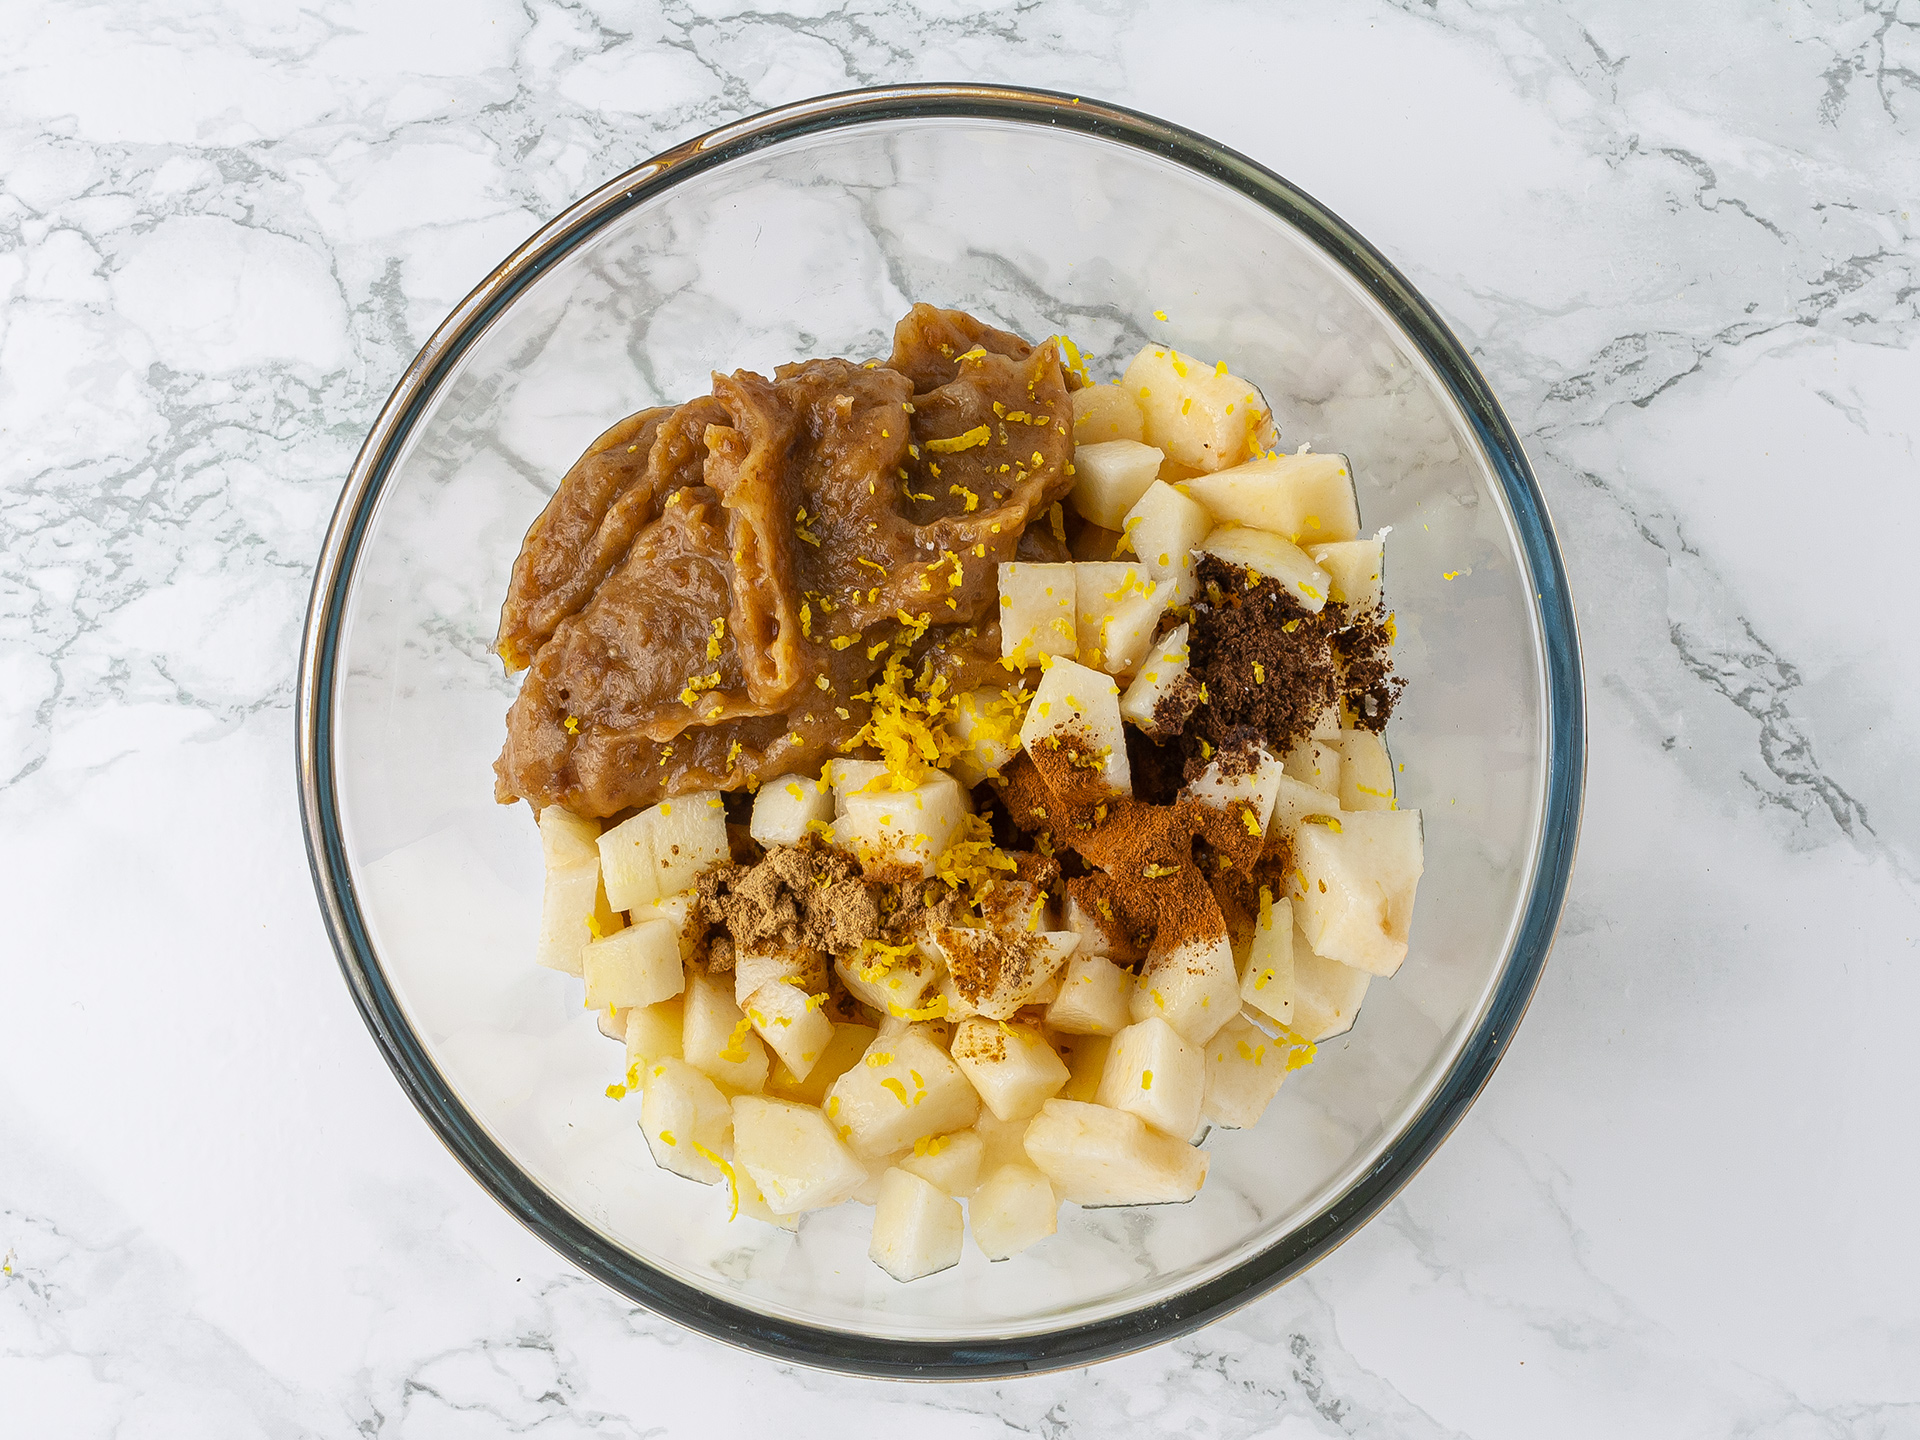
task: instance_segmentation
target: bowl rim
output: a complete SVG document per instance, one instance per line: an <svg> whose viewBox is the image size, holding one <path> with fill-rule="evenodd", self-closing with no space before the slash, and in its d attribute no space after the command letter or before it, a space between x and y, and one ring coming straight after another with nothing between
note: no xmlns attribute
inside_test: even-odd
<svg viewBox="0 0 1920 1440"><path fill-rule="evenodd" d="M1552 945L1577 848L1586 761L1584 693L1576 615L1548 509L1517 436L1477 366L1437 313L1387 259L1317 200L1251 159L1174 123L1088 97L1019 87L936 83L874 87L818 97L746 117L678 145L603 184L536 231L454 309L404 371L355 458L319 556L301 646L296 703L296 764L303 835L323 920L354 1002L397 1081L453 1156L506 1210L567 1260L635 1303L709 1337L784 1361L863 1377L941 1380L1003 1377L1081 1366L1169 1341L1236 1310L1321 1260L1389 1202L1444 1140L1484 1088L1526 1011ZM1377 301L1420 350L1471 425L1506 496L1533 587L1544 661L1547 754L1540 839L1512 949L1485 1014L1430 1097L1368 1170L1319 1215L1234 1267L1177 1296L1116 1315L1013 1338L892 1339L769 1317L676 1279L624 1250L570 1214L496 1144L451 1090L406 1019L376 955L356 897L340 824L333 747L335 663L357 557L394 461L437 388L492 319L560 258L636 205L699 173L764 148L820 132L880 122L981 117L1072 130L1154 154L1236 190L1301 231Z"/></svg>

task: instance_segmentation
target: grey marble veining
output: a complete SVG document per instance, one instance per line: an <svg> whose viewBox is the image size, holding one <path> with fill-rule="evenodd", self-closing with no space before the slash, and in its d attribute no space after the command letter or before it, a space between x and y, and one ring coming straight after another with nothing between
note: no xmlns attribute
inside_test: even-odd
<svg viewBox="0 0 1920 1440"><path fill-rule="evenodd" d="M1920 1433L1920 1240L1915 1240L1916 770L1915 418L1920 416L1920 9L1900 4L1197 3L505 5L21 4L0 15L0 869L7 1020L0 1069L0 1433L30 1435L838 1434L908 1425L917 1435L1900 1436ZM1088 1372L971 1387L871 1386L766 1364L635 1313L527 1238L434 1144L380 1064L337 978L310 899L290 781L292 665L313 555L352 454L393 379L450 305L549 214L668 143L765 106L858 83L993 78L1102 95L1191 125L1285 173L1368 235L1433 299L1475 353L1526 441L1554 510L1582 616L1593 730L1587 821L1567 921L1526 1025L1469 1119L1385 1214L1304 1279L1196 1336Z"/></svg>

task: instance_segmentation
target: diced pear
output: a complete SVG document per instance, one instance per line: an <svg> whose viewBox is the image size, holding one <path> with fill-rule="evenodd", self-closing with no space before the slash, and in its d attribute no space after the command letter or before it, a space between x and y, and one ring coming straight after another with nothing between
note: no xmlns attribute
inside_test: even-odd
<svg viewBox="0 0 1920 1440"><path fill-rule="evenodd" d="M1070 736L1081 741L1102 758L1100 778L1115 791L1131 795L1132 785L1116 684L1111 677L1065 658L1057 658L1045 669L1020 730L1021 746L1031 753L1045 740Z"/></svg>
<svg viewBox="0 0 1920 1440"><path fill-rule="evenodd" d="M956 712L947 722L951 735L967 748L954 757L950 767L962 784L973 786L990 777L998 777L1001 767L1019 752L1018 730L1025 706L1025 693L984 687L961 695L956 703Z"/></svg>
<svg viewBox="0 0 1920 1440"><path fill-rule="evenodd" d="M874 792L886 786L888 771L884 762L859 760L836 757L828 763L826 782L833 793L835 817L844 814L849 795Z"/></svg>
<svg viewBox="0 0 1920 1440"><path fill-rule="evenodd" d="M1214 519L1201 504L1163 480L1157 480L1144 491L1121 522L1135 555L1152 578L1171 581L1187 575L1191 568L1193 551L1214 527Z"/></svg>
<svg viewBox="0 0 1920 1440"><path fill-rule="evenodd" d="M950 1057L923 1034L911 1031L895 1039L876 1038L858 1064L849 1069L828 1089L825 1112L856 1155L865 1161L897 1155L924 1137L967 1128L979 1114L978 1094Z"/></svg>
<svg viewBox="0 0 1920 1440"><path fill-rule="evenodd" d="M817 779L801 774L789 774L766 781L755 794L749 825L750 836L763 846L798 844L806 835L808 824L830 824L834 816L834 798L828 785Z"/></svg>
<svg viewBox="0 0 1920 1440"><path fill-rule="evenodd" d="M1287 1071L1287 1047L1279 1044L1243 1017L1237 1016L1215 1035L1205 1048L1206 1081L1203 1114L1210 1122L1234 1128L1249 1128L1256 1123L1284 1081Z"/></svg>
<svg viewBox="0 0 1920 1440"><path fill-rule="evenodd" d="M1155 627L1168 602L1169 587L1150 578L1136 561L1075 562L1078 658L1083 665L1115 675L1131 674L1151 649Z"/></svg>
<svg viewBox="0 0 1920 1440"><path fill-rule="evenodd" d="M1026 1163L1003 1164L987 1176L969 1201L969 1218L976 1243L989 1260L1006 1260L1056 1232L1058 1203L1048 1179L1037 1169Z"/></svg>
<svg viewBox="0 0 1920 1440"><path fill-rule="evenodd" d="M1316 954L1377 975L1392 976L1406 956L1408 928L1423 862L1420 811L1343 812L1329 824L1302 823L1293 839L1296 874L1295 915Z"/></svg>
<svg viewBox="0 0 1920 1440"><path fill-rule="evenodd" d="M665 921L646 921L589 943L581 952L587 1003L590 1008L649 1006L679 995L684 987L683 961L677 931Z"/></svg>
<svg viewBox="0 0 1920 1440"><path fill-rule="evenodd" d="M1323 610L1331 580L1302 550L1276 534L1236 524L1224 524L1213 530L1199 548L1204 552L1280 582L1287 592L1311 614Z"/></svg>
<svg viewBox="0 0 1920 1440"><path fill-rule="evenodd" d="M1073 437L1077 446L1116 440L1140 441L1145 433L1139 404L1118 384L1095 384L1072 392L1071 401L1074 416Z"/></svg>
<svg viewBox="0 0 1920 1440"><path fill-rule="evenodd" d="M1230 775L1219 759L1210 762L1200 776L1183 787L1183 797L1230 811L1243 804L1249 808L1263 835L1270 828L1276 799L1286 772L1281 760L1261 749L1252 757L1252 766Z"/></svg>
<svg viewBox="0 0 1920 1440"><path fill-rule="evenodd" d="M1077 937L1074 954L1112 956L1112 946L1106 930L1097 916L1069 891L1064 900L1062 908L1062 921L1064 929Z"/></svg>
<svg viewBox="0 0 1920 1440"><path fill-rule="evenodd" d="M547 806L539 812L538 822L545 866L549 870L599 862L597 841L601 823L596 819L578 816L556 804Z"/></svg>
<svg viewBox="0 0 1920 1440"><path fill-rule="evenodd" d="M541 965L576 976L582 975L582 956L585 946L599 935L610 935L620 929L620 920L608 904L601 882L599 862L595 860L545 871L541 923L536 958Z"/></svg>
<svg viewBox="0 0 1920 1440"><path fill-rule="evenodd" d="M951 774L935 772L919 785L909 790L882 789L856 791L845 796L845 809L834 825L836 842L852 851L868 867L914 867L924 876L932 876L938 858L972 810L967 792Z"/></svg>
<svg viewBox="0 0 1920 1440"><path fill-rule="evenodd" d="M693 960L698 950L696 928L691 924L698 897L694 891L682 891L672 895L664 895L631 912L631 921L635 926L657 921L669 924L676 937L682 960Z"/></svg>
<svg viewBox="0 0 1920 1440"><path fill-rule="evenodd" d="M899 1167L926 1179L947 1194L960 1198L969 1197L979 1186L985 1145L977 1130L970 1128L943 1135L926 1137L916 1142L914 1150L898 1160Z"/></svg>
<svg viewBox="0 0 1920 1440"><path fill-rule="evenodd" d="M1307 453L1260 458L1186 482L1188 491L1220 522L1248 526L1287 538L1297 544L1351 541L1359 537L1359 514L1350 464L1344 455Z"/></svg>
<svg viewBox="0 0 1920 1440"><path fill-rule="evenodd" d="M688 889L703 870L729 858L724 806L718 791L693 793L663 801L600 836L597 841L610 902L617 909L630 911L659 897Z"/></svg>
<svg viewBox="0 0 1920 1440"><path fill-rule="evenodd" d="M709 1077L679 1059L662 1058L644 1069L640 1124L656 1165L702 1184L712 1184L724 1177L720 1163L730 1143L732 1112L727 1099Z"/></svg>
<svg viewBox="0 0 1920 1440"><path fill-rule="evenodd" d="M1178 1138L1154 1131L1136 1115L1102 1105L1056 1099L1048 1101L1027 1128L1024 1148L1033 1163L1049 1178L1061 1198L1086 1206L1183 1203L1198 1193L1208 1168L1208 1155Z"/></svg>
<svg viewBox="0 0 1920 1440"><path fill-rule="evenodd" d="M1380 535L1372 538L1306 545L1307 553L1331 578L1330 599L1345 604L1356 615L1370 613L1378 607L1382 599L1383 543Z"/></svg>
<svg viewBox="0 0 1920 1440"><path fill-rule="evenodd" d="M632 1008L626 1012L625 1040L628 1065L632 1068L667 1058L683 1059L682 1043L683 1001L679 996L652 1006Z"/></svg>
<svg viewBox="0 0 1920 1440"><path fill-rule="evenodd" d="M1395 786L1393 765L1380 735L1364 730L1342 730L1329 743L1338 749L1342 757L1339 775L1339 797L1342 810L1367 811L1385 811L1394 809Z"/></svg>
<svg viewBox="0 0 1920 1440"><path fill-rule="evenodd" d="M1157 730L1155 716L1161 700L1190 669L1189 625L1183 623L1177 626L1152 645L1135 670L1134 677L1121 698L1119 706L1122 717L1149 734Z"/></svg>
<svg viewBox="0 0 1920 1440"><path fill-rule="evenodd" d="M999 608L1002 657L1023 668L1038 665L1045 656L1072 656L1077 648L1074 575L1071 563L1006 562L998 566Z"/></svg>
<svg viewBox="0 0 1920 1440"><path fill-rule="evenodd" d="M685 1060L733 1093L753 1093L762 1089L770 1069L766 1048L733 998L727 976L710 976L696 970L689 975L684 1001L682 1028L682 1053Z"/></svg>
<svg viewBox="0 0 1920 1440"><path fill-rule="evenodd" d="M827 997L824 991L812 996L800 988L783 982L772 982L755 991L742 1007L755 1031L796 1079L804 1081L834 1038L833 1023L820 1008Z"/></svg>
<svg viewBox="0 0 1920 1440"><path fill-rule="evenodd" d="M892 1048L907 1035L920 1035L943 1052L949 1049L954 1022L944 1017L913 1020L889 1015L881 1018L874 1036L874 1042L886 1042L877 1048L884 1049Z"/></svg>
<svg viewBox="0 0 1920 1440"><path fill-rule="evenodd" d="M953 996L964 1003L964 1011L950 1009L956 1014L973 1013L995 1020L1010 1019L1024 1004L1033 1003L1037 991L1065 964L1077 944L1077 937L1066 930L1014 935L1004 931L976 928L950 928L937 931L936 941L944 955Z"/></svg>
<svg viewBox="0 0 1920 1440"><path fill-rule="evenodd" d="M1014 1163L1026 1164L1024 1137L1029 1120L1001 1121L983 1106L973 1128L983 1144L981 1168L982 1179L1005 1164Z"/></svg>
<svg viewBox="0 0 1920 1440"><path fill-rule="evenodd" d="M1103 442L1078 444L1074 454L1075 485L1068 498L1077 513L1094 525L1119 532L1130 509L1155 481L1164 455L1159 449L1133 440L1117 439Z"/></svg>
<svg viewBox="0 0 1920 1440"><path fill-rule="evenodd" d="M1299 742L1285 757L1284 768L1287 775L1324 793L1337 805L1340 792L1341 751L1328 742L1309 738Z"/></svg>
<svg viewBox="0 0 1920 1440"><path fill-rule="evenodd" d="M1205 1088L1205 1052L1201 1046L1189 1043L1162 1019L1154 1016L1122 1030L1113 1039L1095 1102L1135 1115L1157 1130L1183 1140L1193 1134L1199 1124Z"/></svg>
<svg viewBox="0 0 1920 1440"><path fill-rule="evenodd" d="M1294 970L1294 1007L1289 1027L1309 1041L1320 1042L1351 1030L1372 977L1366 972L1317 955L1296 922L1293 950Z"/></svg>
<svg viewBox="0 0 1920 1440"><path fill-rule="evenodd" d="M1168 951L1156 945L1146 961L1130 1001L1130 1012L1136 1023L1155 1017L1163 1019L1191 1043L1198 1045L1210 1038L1239 1009L1238 974L1229 940L1223 935L1211 939L1190 941Z"/></svg>
<svg viewBox="0 0 1920 1440"><path fill-rule="evenodd" d="M877 1033L873 1027L855 1022L834 1022L832 1037L803 1080L782 1062L773 1064L766 1086L766 1092L776 1097L814 1105L824 1105L826 1094L832 1083L860 1060Z"/></svg>
<svg viewBox="0 0 1920 1440"><path fill-rule="evenodd" d="M929 1181L897 1166L886 1171L880 1183L870 1241L869 1257L896 1281L907 1282L950 1268L959 1262L966 1228L960 1204Z"/></svg>
<svg viewBox="0 0 1920 1440"><path fill-rule="evenodd" d="M823 952L801 948L786 948L773 945L752 949L736 946L734 967L731 973L733 995L736 1003L744 1007L747 998L769 983L788 982L811 995L827 989Z"/></svg>
<svg viewBox="0 0 1920 1440"><path fill-rule="evenodd" d="M689 889L702 872L714 864L729 861L730 853L723 800L719 791L695 792L662 801L653 808L653 848L657 879L657 895L665 896Z"/></svg>
<svg viewBox="0 0 1920 1440"><path fill-rule="evenodd" d="M989 925L999 929L1031 933L1056 931L1060 928L1051 898L1043 887L1030 881L1000 875L991 890L981 897L981 912Z"/></svg>
<svg viewBox="0 0 1920 1440"><path fill-rule="evenodd" d="M1081 1035L1070 1037L1066 1057L1070 1077L1059 1098L1091 1103L1095 1100L1106 1062L1111 1050L1112 1037L1108 1035Z"/></svg>
<svg viewBox="0 0 1920 1440"><path fill-rule="evenodd" d="M886 1015L906 1018L908 1013L925 1007L928 992L937 985L942 967L917 947L901 955L877 948L866 954L851 952L835 957L834 968L852 997Z"/></svg>
<svg viewBox="0 0 1920 1440"><path fill-rule="evenodd" d="M1294 986L1294 925L1292 905L1286 896L1274 896L1267 887L1262 886L1260 910L1254 926L1246 967L1241 978L1240 995L1242 1002L1283 1025L1292 1022Z"/></svg>
<svg viewBox="0 0 1920 1440"><path fill-rule="evenodd" d="M1305 782L1284 775L1277 781L1273 813L1268 826L1269 832L1292 837L1305 819L1313 815L1337 815L1339 811L1337 798Z"/></svg>
<svg viewBox="0 0 1920 1440"><path fill-rule="evenodd" d="M1129 362L1120 385L1140 405L1147 442L1163 449L1172 460L1206 473L1240 463L1269 441L1272 414L1252 384L1209 363L1167 347L1149 345Z"/></svg>
<svg viewBox="0 0 1920 1440"><path fill-rule="evenodd" d="M847 1199L867 1180L867 1169L842 1142L824 1114L815 1107L756 1096L739 1095L732 1100L734 1163L748 1171L773 1214L785 1216L838 1204Z"/></svg>
<svg viewBox="0 0 1920 1440"><path fill-rule="evenodd" d="M798 1227L798 1215L778 1215L771 1210L759 1186L744 1168L735 1166L735 1179L739 1215L794 1232Z"/></svg>
<svg viewBox="0 0 1920 1440"><path fill-rule="evenodd" d="M1135 976L1105 957L1076 951L1067 961L1061 975L1060 994L1047 1006L1046 1023L1052 1030L1071 1035L1115 1035L1131 1023L1130 1003Z"/></svg>
<svg viewBox="0 0 1920 1440"><path fill-rule="evenodd" d="M623 1040L626 1032L627 1018L631 1010L610 1006L596 1011L596 1025L600 1032L609 1039Z"/></svg>
<svg viewBox="0 0 1920 1440"><path fill-rule="evenodd" d="M1068 1079L1068 1069L1047 1039L1031 1027L973 1017L962 1021L955 1029L950 1057L967 1077L995 1117L1002 1120L1026 1119L1037 1112L1042 1102L1057 1093Z"/></svg>

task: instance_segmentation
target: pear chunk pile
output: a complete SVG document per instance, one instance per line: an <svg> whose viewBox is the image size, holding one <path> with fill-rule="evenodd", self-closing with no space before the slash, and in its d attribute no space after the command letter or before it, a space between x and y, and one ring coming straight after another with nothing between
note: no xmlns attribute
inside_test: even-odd
<svg viewBox="0 0 1920 1440"><path fill-rule="evenodd" d="M538 814L546 876L537 960L579 980L601 1030L625 1043L627 1079L608 1094L635 1097L640 1140L662 1171L726 1191L728 1213L792 1232L807 1212L852 1202L873 1207L870 1259L892 1281L913 1283L959 1264L968 1235L987 1260L1008 1260L1056 1233L1062 1207L1184 1203L1205 1183L1209 1128L1249 1129L1318 1044L1351 1030L1372 979L1391 977L1405 960L1424 849L1420 813L1396 805L1396 768L1379 734L1328 711L1309 735L1187 772L1179 800L1224 811L1289 868L1235 932L1130 951L1085 892L1024 878L978 814L1009 764L1069 735L1103 795L1134 795L1129 730L1159 742L1179 732L1196 634L1208 636L1195 565L1207 556L1272 580L1308 615L1334 602L1371 615L1382 603L1383 537L1363 535L1351 466L1341 453L1277 453L1272 413L1258 389L1227 369L1165 346L1147 346L1116 380L1073 391L1074 485L1064 503L1114 552L1099 558L1018 560L998 565L999 655L1009 681L955 695L937 710L942 759L906 770L854 755L762 784L731 826L719 791L678 795L607 827L551 805ZM730 964L713 963L695 881L744 854L822 845L843 850L870 880L981 885L971 917L831 954L727 942Z"/></svg>

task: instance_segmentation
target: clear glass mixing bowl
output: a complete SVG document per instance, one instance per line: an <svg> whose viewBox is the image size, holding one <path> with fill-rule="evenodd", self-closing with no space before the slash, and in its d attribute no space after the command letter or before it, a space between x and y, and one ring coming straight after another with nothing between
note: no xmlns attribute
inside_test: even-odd
<svg viewBox="0 0 1920 1440"><path fill-rule="evenodd" d="M1255 164L1175 126L1095 102L1024 91L937 85L862 92L779 109L705 136L612 181L535 235L450 316L402 379L358 457L321 557L303 653L298 759L307 839L322 906L354 997L396 1075L443 1140L502 1204L579 1266L640 1303L708 1334L784 1358L868 1374L971 1377L1079 1364L1169 1338L1235 1307L1313 1263L1378 1210L1444 1137L1490 1074L1533 990L1557 921L1576 839L1585 745L1574 617L1550 525L1521 449L1485 382L1433 311L1377 253L1311 199ZM1289 1081L1257 1129L1211 1134L1208 1184L1187 1206L1063 1212L1058 1235L1012 1261L991 1265L974 1249L949 1273L899 1286L865 1259L869 1211L853 1205L808 1216L796 1236L745 1219L729 1224L721 1197L652 1166L629 1103L603 1097L623 1058L582 1013L576 984L532 964L542 868L527 810L493 803L491 767L514 686L490 649L498 608L521 536L572 459L617 416L706 391L710 372L820 355L883 356L895 320L917 299L960 307L1032 338L1066 330L1105 375L1150 338L1230 361L1274 403L1286 448L1306 442L1352 455L1367 527L1390 526L1387 579L1407 692L1389 733L1404 805L1424 811L1427 855L1408 961L1394 980L1374 983L1356 1026Z"/></svg>

